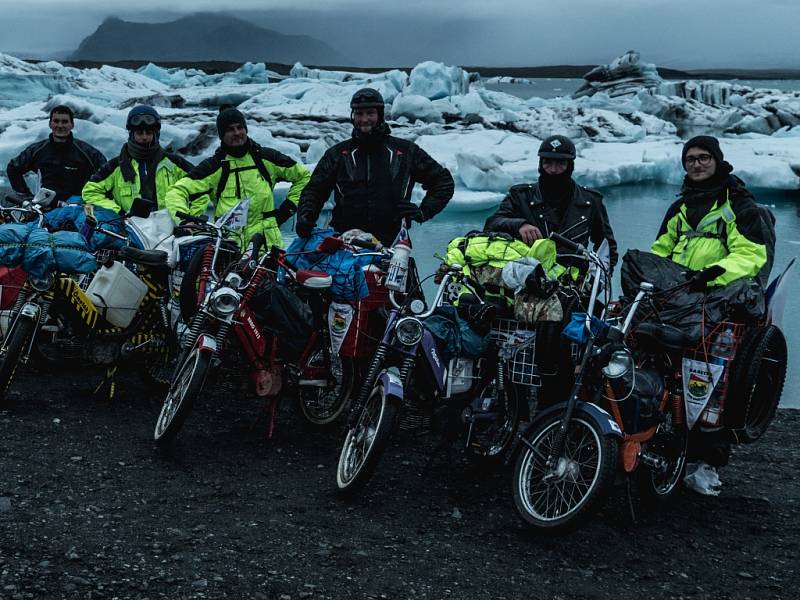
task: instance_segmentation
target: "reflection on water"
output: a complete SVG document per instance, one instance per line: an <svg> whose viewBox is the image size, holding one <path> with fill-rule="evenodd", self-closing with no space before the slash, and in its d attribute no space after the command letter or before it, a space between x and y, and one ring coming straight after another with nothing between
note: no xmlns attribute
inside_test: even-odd
<svg viewBox="0 0 800 600"><path fill-rule="evenodd" d="M603 190L606 205L622 255L628 248L648 248L655 236L668 206L674 201L678 190L676 186L660 185L631 186L614 187ZM491 212L458 212L447 210L434 220L414 228L411 233L420 274L424 277L433 273L440 262L433 257L435 253L444 254L448 241L469 231L481 229L486 218ZM773 276L782 271L793 256L800 256L800 197L796 194L754 190L758 202L770 206L776 217L777 243ZM794 364L798 363L796 356L800 349L800 329L791 317L800 314L800 268L791 282L784 321L789 348L790 360L782 406L800 408L800 374ZM425 285L426 296L431 298L435 285L429 280Z"/></svg>

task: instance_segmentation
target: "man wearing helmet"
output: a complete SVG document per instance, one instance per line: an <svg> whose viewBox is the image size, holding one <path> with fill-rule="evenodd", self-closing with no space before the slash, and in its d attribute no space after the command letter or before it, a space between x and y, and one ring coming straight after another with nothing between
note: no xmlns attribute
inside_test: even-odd
<svg viewBox="0 0 800 600"><path fill-rule="evenodd" d="M483 230L507 233L529 244L554 232L583 245L591 241L596 249L604 239L608 241L612 269L618 260L617 246L600 193L576 184L572 177L576 152L574 144L566 136L554 135L545 139L539 147L539 178L537 183L514 185L494 214L487 219Z"/></svg>
<svg viewBox="0 0 800 600"><path fill-rule="evenodd" d="M139 216L147 216L150 210L164 209L167 189L191 170L193 165L178 155L164 150L160 145L161 117L151 106L139 105L129 111L126 121L128 140L122 147L119 154L98 171L84 187L82 193L85 202L117 213L121 211Z"/></svg>
<svg viewBox="0 0 800 600"><path fill-rule="evenodd" d="M282 238L279 227L296 212L296 204L311 174L303 164L271 148L262 147L249 137L244 114L231 106L222 106L216 120L216 127L221 143L213 156L203 161L185 177L172 186L167 195L166 204L174 220L178 223L177 211L197 215L204 214L209 201L213 202L216 219L227 214L228 224L240 232L240 243L244 246L257 232L264 235L268 245L282 246ZM283 181L292 183L284 201L276 210L273 195L274 185Z"/></svg>
<svg viewBox="0 0 800 600"><path fill-rule="evenodd" d="M296 227L299 236L307 237L315 225L324 204L333 191L334 205L330 226L340 232L355 228L368 231L385 244L390 244L399 232L402 218L410 218L418 222L426 221L441 212L454 193L454 183L450 172L415 144L389 135L390 129L384 118L384 102L380 92L371 88L364 88L355 93L350 103L353 128L352 137L328 149L319 162L300 198ZM410 201L414 183L421 183L426 194L418 206Z"/></svg>
<svg viewBox="0 0 800 600"><path fill-rule="evenodd" d="M106 163L106 158L99 150L87 143L73 137L74 117L73 111L66 105L55 106L50 112L49 123L51 134L48 139L39 141L26 148L8 164L6 171L10 184L15 191L29 196L31 192L24 178L27 172L39 172L41 186L56 191L55 200L59 203L66 201L71 197L80 195L84 184L96 171Z"/></svg>

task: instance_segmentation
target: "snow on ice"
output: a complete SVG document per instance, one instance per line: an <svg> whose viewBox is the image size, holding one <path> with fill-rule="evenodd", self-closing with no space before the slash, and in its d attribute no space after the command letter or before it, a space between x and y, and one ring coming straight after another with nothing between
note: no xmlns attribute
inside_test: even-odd
<svg viewBox="0 0 800 600"><path fill-rule="evenodd" d="M678 184L683 177L679 159L683 139L700 132L720 136L726 156L749 186L791 190L800 187L800 93L760 89L719 81L664 81L653 65L644 63L633 51L585 75L585 84L572 97L524 99L486 88L478 76L459 68L429 61L417 65L409 74L396 70L376 74L310 69L296 63L288 77L267 70L264 64L247 63L234 72L211 75L197 69L167 69L151 64L134 71L107 66L82 70L51 62L32 64L0 53L0 170L26 145L49 134L46 115L55 104L68 104L77 114L75 135L99 147L108 157L115 156L126 138L125 116L129 108L140 101L156 106L163 117L162 143L197 162L211 154L218 143L214 122L219 105L235 104L247 115L250 137L313 166L328 147L351 134L349 100L356 88L375 86L387 101L386 115L396 136L413 139L453 172L458 187L452 205L460 210L477 210L495 204L512 184L537 179L537 149L541 139L556 132L574 138L578 151L575 174L580 183L596 187L650 181ZM504 82L507 78L491 78L489 82Z"/></svg>

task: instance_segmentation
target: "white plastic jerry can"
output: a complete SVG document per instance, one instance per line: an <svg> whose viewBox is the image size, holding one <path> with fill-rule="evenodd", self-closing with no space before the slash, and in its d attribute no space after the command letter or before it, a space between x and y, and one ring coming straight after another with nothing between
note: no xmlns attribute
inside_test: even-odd
<svg viewBox="0 0 800 600"><path fill-rule="evenodd" d="M116 327L127 327L133 319L148 289L146 284L120 262L114 261L110 267L101 267L95 274L86 291L87 295L95 306L99 309L104 318Z"/></svg>

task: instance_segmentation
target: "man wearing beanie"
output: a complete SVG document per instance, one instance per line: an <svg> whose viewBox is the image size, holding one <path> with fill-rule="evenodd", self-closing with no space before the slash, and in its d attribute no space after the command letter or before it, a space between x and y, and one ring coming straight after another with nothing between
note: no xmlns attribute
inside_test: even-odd
<svg viewBox="0 0 800 600"><path fill-rule="evenodd" d="M743 277L755 277L767 262L767 251L761 217L752 195L746 188L744 182L732 174L733 168L724 158L717 139L710 136L696 136L684 144L681 159L686 174L679 198L668 209L651 250L657 255L669 258L687 268L687 275L692 281L692 289L703 292L707 287L723 286Z"/></svg>
<svg viewBox="0 0 800 600"><path fill-rule="evenodd" d="M369 232L385 244L391 244L399 232L402 219L409 218L422 223L442 211L454 193L454 182L450 172L414 143L391 136L389 127L384 118L384 99L376 89L362 88L354 94L350 103L353 130L351 138L329 148L318 163L300 199L296 229L299 236L307 237L315 225L323 206L333 191L334 205L330 226L340 232L356 228ZM421 183L426 193L419 206L410 201L415 183Z"/></svg>
<svg viewBox="0 0 800 600"><path fill-rule="evenodd" d="M147 216L150 211L165 208L167 189L194 168L191 163L176 154L165 151L160 144L161 118L157 111L150 106L140 105L131 109L125 122L129 140L122 146L119 154L98 171L83 188L82 195L85 202L117 213L121 211L138 216Z"/></svg>
<svg viewBox="0 0 800 600"><path fill-rule="evenodd" d="M596 250L604 239L608 241L611 268L618 262L617 246L600 193L578 185L572 178L576 149L571 140L563 135L554 135L545 139L539 147L539 178L537 182L516 185L512 187L494 214L485 221L484 231L506 233L530 245L535 241L555 232L585 246L591 241Z"/></svg>
<svg viewBox="0 0 800 600"><path fill-rule="evenodd" d="M264 235L268 245L283 246L279 227L295 213L298 200L310 177L310 173L304 165L273 149L262 147L248 137L245 116L235 108L223 106L217 116L216 125L221 144L212 157L202 162L185 177L172 186L167 194L166 204L174 220L180 222L176 214L180 211L195 215L203 215L209 202L213 202L215 218L219 218L238 206L241 211L240 245L245 246L256 232ZM276 210L273 195L274 186L283 180L292 184L283 203Z"/></svg>

